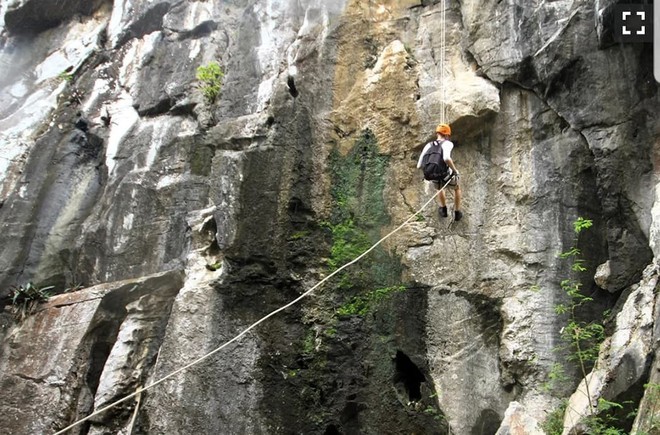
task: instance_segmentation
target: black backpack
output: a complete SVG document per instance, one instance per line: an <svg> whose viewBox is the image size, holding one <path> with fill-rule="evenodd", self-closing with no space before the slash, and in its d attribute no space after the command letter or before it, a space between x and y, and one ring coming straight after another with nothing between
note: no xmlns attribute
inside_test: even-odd
<svg viewBox="0 0 660 435"><path fill-rule="evenodd" d="M441 181L445 180L449 172L448 166L444 161L441 143L443 142L434 141L428 151L424 156L422 160L422 168L425 180L434 181Z"/></svg>

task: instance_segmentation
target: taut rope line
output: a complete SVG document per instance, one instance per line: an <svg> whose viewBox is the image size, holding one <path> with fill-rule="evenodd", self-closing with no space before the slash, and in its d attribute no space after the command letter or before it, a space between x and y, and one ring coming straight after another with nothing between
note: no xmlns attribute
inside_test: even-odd
<svg viewBox="0 0 660 435"><path fill-rule="evenodd" d="M450 183L451 179L440 189L418 210L407 219L400 225L378 241L368 249L353 260L345 264L320 281L311 288L289 303L271 312L245 329L236 336L215 349L199 358L158 380L142 388L137 389L134 393L128 395L100 409L57 432L53 435L58 435L62 434L76 426L140 394L145 391L154 387L208 358L241 338L257 326L276 314L292 306L304 298L308 296L316 289L331 278L346 268L357 262L373 250L391 236L403 228L427 207L435 198Z"/></svg>

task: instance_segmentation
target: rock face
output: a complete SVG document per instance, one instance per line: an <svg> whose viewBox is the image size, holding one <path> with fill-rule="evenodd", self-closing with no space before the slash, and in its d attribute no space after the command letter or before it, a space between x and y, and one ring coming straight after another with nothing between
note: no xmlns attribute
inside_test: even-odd
<svg viewBox="0 0 660 435"><path fill-rule="evenodd" d="M584 429L599 399L634 403L638 419L610 415L619 430L650 431L658 417L655 304L660 240L658 91L653 77L650 44L613 44L613 1L363 1L359 0L81 1L2 0L0 14L0 303L5 307L0 330L0 426L15 434L52 433L141 389L146 390L71 429L71 433L258 433L378 434L382 433L531 434L562 431L548 422L562 421L564 433ZM171 374L215 350L267 314L292 301L333 270L350 261L418 210L432 195L415 166L421 147L432 138L443 107L454 132L454 160L461 173L464 219L458 223L438 218L434 204L359 262L296 305L266 320L238 341L175 375ZM575 313L579 322L601 322L603 310L611 310L599 359L580 372L561 338L569 319L556 310L569 299L561 283L571 278L594 300ZM11 288L29 283L54 287L55 295L22 321L11 318ZM223 69L221 94L208 100L196 71L214 61ZM585 272L574 271L558 254L578 247ZM594 224L577 238L572 224L580 216ZM557 417L551 412L573 394L569 413Z"/></svg>

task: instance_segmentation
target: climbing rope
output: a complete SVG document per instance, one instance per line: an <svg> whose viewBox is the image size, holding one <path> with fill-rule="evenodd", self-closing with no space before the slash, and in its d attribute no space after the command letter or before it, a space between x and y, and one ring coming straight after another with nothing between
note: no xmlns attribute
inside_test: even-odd
<svg viewBox="0 0 660 435"><path fill-rule="evenodd" d="M440 64L441 98L441 105L440 122L444 124L446 121L446 111L445 107L446 95L445 70L445 58L446 36L446 9L445 0L442 0L441 6L442 10L441 15L441 43Z"/></svg>
<svg viewBox="0 0 660 435"><path fill-rule="evenodd" d="M207 359L241 338L257 326L276 314L294 305L304 298L312 294L312 292L340 272L360 260L372 251L378 246L409 223L418 215L434 200L437 195L445 189L451 180L451 179L440 189L418 210L407 219L400 225L378 241L368 249L353 260L345 264L320 281L311 288L292 301L268 314L245 329L233 338L208 353L186 365L174 371L160 379L142 388L138 388L135 392L124 397L100 409L57 432L53 435L60 435L80 424L134 397L139 395L143 392L152 388Z"/></svg>

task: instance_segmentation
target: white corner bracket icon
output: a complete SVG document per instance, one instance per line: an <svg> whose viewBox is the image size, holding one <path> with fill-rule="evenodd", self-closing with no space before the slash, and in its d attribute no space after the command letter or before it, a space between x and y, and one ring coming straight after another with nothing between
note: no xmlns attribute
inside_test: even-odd
<svg viewBox="0 0 660 435"><path fill-rule="evenodd" d="M641 21L645 22L646 20L646 15L645 11L637 11L636 14L640 17ZM646 33L646 26L644 25L635 33L638 35L645 35Z"/></svg>
<svg viewBox="0 0 660 435"><path fill-rule="evenodd" d="M629 11L623 11L622 14L622 20L623 22L627 21L627 19L632 13ZM628 36L626 35L631 35L631 31L627 29L627 27L628 26L624 25L622 27L622 34Z"/></svg>
<svg viewBox="0 0 660 435"><path fill-rule="evenodd" d="M646 22L646 11L636 11L636 14L639 18L641 22ZM626 22L628 18L632 15L632 11L622 11L622 22ZM646 35L646 26L642 25L639 30L635 31L635 35L642 36ZM632 33L625 24L622 27L622 34L629 37Z"/></svg>

